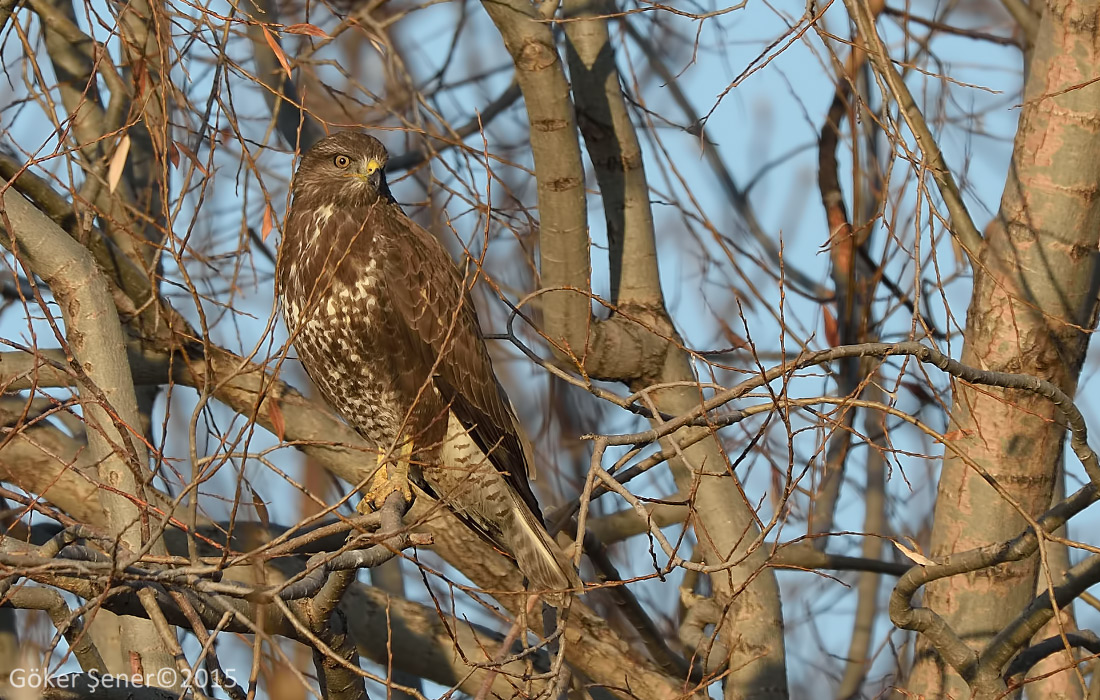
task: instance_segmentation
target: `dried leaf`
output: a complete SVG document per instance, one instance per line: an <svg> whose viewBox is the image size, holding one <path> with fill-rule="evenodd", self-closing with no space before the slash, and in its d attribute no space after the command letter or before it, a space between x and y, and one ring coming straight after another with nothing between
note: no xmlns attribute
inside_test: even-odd
<svg viewBox="0 0 1100 700"><path fill-rule="evenodd" d="M148 81L148 73L146 64L144 59L140 59L134 63L132 70L132 78L135 88L134 100L138 102L142 101L147 89Z"/></svg>
<svg viewBox="0 0 1100 700"><path fill-rule="evenodd" d="M329 35L322 29L314 25L307 23L299 23L285 27L284 31L288 33L307 35L322 38L329 38Z"/></svg>
<svg viewBox="0 0 1100 700"><path fill-rule="evenodd" d="M896 540L891 540L896 548L900 551L913 562L922 566L928 566L935 565L935 562L917 551L903 545ZM915 546L915 543L909 542Z"/></svg>
<svg viewBox="0 0 1100 700"><path fill-rule="evenodd" d="M281 443L284 440L285 432L285 420L280 408L277 400L269 397L267 401L267 406L269 415L272 425L272 430Z"/></svg>
<svg viewBox="0 0 1100 700"><path fill-rule="evenodd" d="M179 151L173 142L169 142L168 157L173 167L177 169L179 168L179 160L180 158Z"/></svg>
<svg viewBox="0 0 1100 700"><path fill-rule="evenodd" d="M950 238L953 254L957 265L960 270L965 270L967 266L968 260L964 250L959 242L957 236L952 235Z"/></svg>
<svg viewBox="0 0 1100 700"><path fill-rule="evenodd" d="M129 653L129 657L130 667L132 675L138 678L145 678L141 655L138 651L131 650Z"/></svg>
<svg viewBox="0 0 1100 700"><path fill-rule="evenodd" d="M723 337L725 341L731 349L747 349L751 347L748 341L742 336L734 331L726 321L720 315L715 315L713 320L717 322Z"/></svg>
<svg viewBox="0 0 1100 700"><path fill-rule="evenodd" d="M822 310L825 336L826 341L830 347L836 347L840 345L839 330L837 321L828 306L822 306Z"/></svg>
<svg viewBox="0 0 1100 700"><path fill-rule="evenodd" d="M945 434L944 434L942 439L946 442L960 440L973 434L974 430L964 429L958 429Z"/></svg>
<svg viewBox="0 0 1100 700"><path fill-rule="evenodd" d="M262 526L266 529L270 526L270 521L269 512L265 502L254 489L250 489L252 497L252 502Z"/></svg>
<svg viewBox="0 0 1100 700"><path fill-rule="evenodd" d="M289 77L292 71L289 61L274 35L266 25L260 25L267 43L286 72Z"/></svg>
<svg viewBox="0 0 1100 700"><path fill-rule="evenodd" d="M261 240L265 241L273 228L273 214L272 209L269 205L265 207L261 230Z"/></svg>
<svg viewBox="0 0 1100 700"><path fill-rule="evenodd" d="M121 178L126 162L130 148L131 142L130 138L128 134L123 136L110 161L107 176L108 187L112 194L115 190L117 185Z"/></svg>
<svg viewBox="0 0 1100 700"><path fill-rule="evenodd" d="M194 152L193 152L181 143L175 144L179 151L185 155L205 177L209 177L209 174L207 170L199 160Z"/></svg>

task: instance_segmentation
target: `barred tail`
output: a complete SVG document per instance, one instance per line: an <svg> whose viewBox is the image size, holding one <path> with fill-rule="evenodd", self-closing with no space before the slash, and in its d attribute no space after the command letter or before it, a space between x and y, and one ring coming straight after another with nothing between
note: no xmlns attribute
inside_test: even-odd
<svg viewBox="0 0 1100 700"><path fill-rule="evenodd" d="M564 591L579 593L582 589L582 582L572 564L531 511L518 495L510 491L511 527L504 528L507 547L516 559L519 569L527 578L531 592L543 594L546 601L554 605L560 605L564 599Z"/></svg>
<svg viewBox="0 0 1100 700"><path fill-rule="evenodd" d="M521 495L496 468L452 413L448 428L448 436L440 451L439 464L424 464L422 474L429 487L457 515L489 542L514 557L532 592L544 594L546 602L559 606L565 599L565 591L581 592L582 582L572 564L546 531L539 518Z"/></svg>

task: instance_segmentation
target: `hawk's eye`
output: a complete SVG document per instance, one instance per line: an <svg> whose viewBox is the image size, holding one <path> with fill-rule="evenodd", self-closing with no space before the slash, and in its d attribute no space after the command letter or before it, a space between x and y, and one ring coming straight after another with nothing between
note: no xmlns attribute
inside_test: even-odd
<svg viewBox="0 0 1100 700"><path fill-rule="evenodd" d="M345 155L338 155L334 157L333 163L336 167L341 169L345 169L350 166L351 161L349 157Z"/></svg>

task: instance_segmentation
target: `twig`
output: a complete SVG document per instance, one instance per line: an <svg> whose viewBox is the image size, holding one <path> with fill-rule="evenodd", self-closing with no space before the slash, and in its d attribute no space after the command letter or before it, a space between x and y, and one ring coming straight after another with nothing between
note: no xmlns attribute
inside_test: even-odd
<svg viewBox="0 0 1100 700"><path fill-rule="evenodd" d="M865 46L860 47L866 51L875 70L885 83L899 107L902 115L924 157L923 168L930 172L951 215L952 231L975 266L983 241L982 237L970 215L952 174L926 121L902 77L896 69L875 27L875 19L869 8L869 0L844 0L845 7L855 23Z"/></svg>

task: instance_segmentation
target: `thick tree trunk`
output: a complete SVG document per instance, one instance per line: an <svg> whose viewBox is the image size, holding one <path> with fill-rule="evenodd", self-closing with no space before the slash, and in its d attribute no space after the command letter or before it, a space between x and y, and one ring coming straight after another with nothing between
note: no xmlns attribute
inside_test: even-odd
<svg viewBox="0 0 1100 700"><path fill-rule="evenodd" d="M1100 85L1088 83L1100 62L1094 3L1070 1L1049 3L1037 36L1013 157L998 219L991 224L975 272L974 292L968 314L962 363L985 369L1031 374L1051 381L1072 396L1095 318L1098 276L1097 249L1100 238L1100 159ZM989 484L951 450L944 461L932 535L933 558L1011 538L1027 527L1020 511L1033 516L1049 507L1065 434L1054 407L1048 400L1024 392L974 387L955 382L951 430L958 450L1003 486L1014 502L997 495ZM940 614L966 643L978 647L1015 617L1034 596L1040 558L1034 558L936 582L927 588L923 604ZM925 697L969 697L966 683L943 664L934 650L922 640L907 690Z"/></svg>

